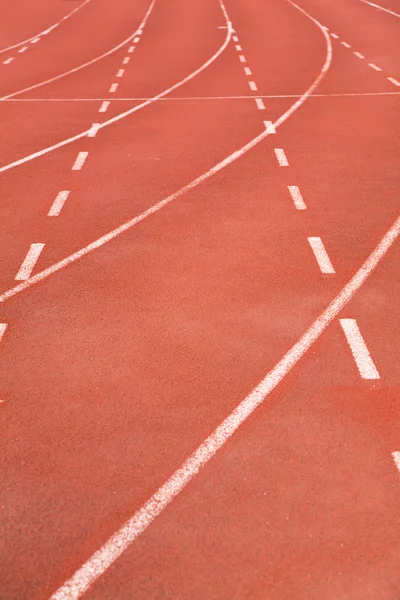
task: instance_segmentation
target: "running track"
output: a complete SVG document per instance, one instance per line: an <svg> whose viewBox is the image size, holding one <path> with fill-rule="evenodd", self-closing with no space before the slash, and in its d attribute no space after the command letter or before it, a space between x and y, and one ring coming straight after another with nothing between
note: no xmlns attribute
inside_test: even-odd
<svg viewBox="0 0 400 600"><path fill-rule="evenodd" d="M1 193L0 284L1 543L0 600L262 599L275 600L398 600L400 596L400 326L398 317L400 242L399 178L400 6L398 0L295 0L167 0L13 1L0 0Z"/></svg>

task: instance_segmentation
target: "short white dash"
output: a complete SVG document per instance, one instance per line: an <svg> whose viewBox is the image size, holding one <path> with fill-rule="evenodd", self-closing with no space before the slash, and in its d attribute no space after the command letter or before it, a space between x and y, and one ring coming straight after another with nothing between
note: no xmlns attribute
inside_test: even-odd
<svg viewBox="0 0 400 600"><path fill-rule="evenodd" d="M246 66L245 68L244 66L244 71L246 75L252 75L252 72L250 68Z"/></svg>
<svg viewBox="0 0 400 600"><path fill-rule="evenodd" d="M0 323L0 342L7 328L7 324L3 323Z"/></svg>
<svg viewBox="0 0 400 600"><path fill-rule="evenodd" d="M35 243L31 244L30 248L17 274L15 278L17 281L21 281L25 280L29 278L44 247L46 245L42 243Z"/></svg>
<svg viewBox="0 0 400 600"><path fill-rule="evenodd" d="M18 50L18 53L24 53L28 48L28 46L24 46Z"/></svg>
<svg viewBox="0 0 400 600"><path fill-rule="evenodd" d="M374 363L355 319L340 319L340 323L345 335L360 374L363 379L379 379L380 376Z"/></svg>
<svg viewBox="0 0 400 600"><path fill-rule="evenodd" d="M32 41L31 39L31 44L35 44L40 41L40 37L38 37L34 38Z"/></svg>
<svg viewBox="0 0 400 600"><path fill-rule="evenodd" d="M125 71L125 69L119 69L116 76L120 78L121 77L124 75Z"/></svg>
<svg viewBox="0 0 400 600"><path fill-rule="evenodd" d="M377 71L382 71L382 69L373 63L368 63L369 66L373 69Z"/></svg>
<svg viewBox="0 0 400 600"><path fill-rule="evenodd" d="M396 86L400 86L400 82L399 81L392 77L388 77L387 79Z"/></svg>
<svg viewBox="0 0 400 600"><path fill-rule="evenodd" d="M256 83L254 81L250 81L249 83L248 81L250 89L253 91L257 91L258 89Z"/></svg>
<svg viewBox="0 0 400 600"><path fill-rule="evenodd" d="M109 91L109 93L112 93L116 92L116 91L118 87L118 83L114 83L110 86Z"/></svg>
<svg viewBox="0 0 400 600"><path fill-rule="evenodd" d="M245 63L246 61L246 59L244 55L239 55L239 58L240 62Z"/></svg>
<svg viewBox="0 0 400 600"><path fill-rule="evenodd" d="M87 152L79 152L75 161L72 167L72 170L81 170L86 160L89 153Z"/></svg>
<svg viewBox="0 0 400 600"><path fill-rule="evenodd" d="M108 101L103 101L100 107L98 112L102 113L106 112L110 104L110 102Z"/></svg>
<svg viewBox="0 0 400 600"><path fill-rule="evenodd" d="M11 63L14 59L14 57L11 57L9 58L4 61L3 60L3 64L5 64L6 65Z"/></svg>
<svg viewBox="0 0 400 600"><path fill-rule="evenodd" d="M316 259L319 267L322 273L327 274L334 274L335 270L333 266L327 253L323 243L320 237L308 237L308 241L310 245Z"/></svg>
<svg viewBox="0 0 400 600"><path fill-rule="evenodd" d="M355 51L354 54L356 56L361 59L364 59L365 57L364 55L359 52Z"/></svg>
<svg viewBox="0 0 400 600"><path fill-rule="evenodd" d="M392 456L393 458L396 466L399 471L400 471L400 452L398 451L394 452L393 451ZM0 338L1 340L1 336Z"/></svg>
<svg viewBox="0 0 400 600"><path fill-rule="evenodd" d="M344 42L341 42L342 45L347 48L351 48L351 45L346 42L342 41Z"/></svg>
<svg viewBox="0 0 400 600"><path fill-rule="evenodd" d="M133 41L133 43L137 44L140 40L140 37L135 37Z"/></svg>
<svg viewBox="0 0 400 600"><path fill-rule="evenodd" d="M94 138L99 130L100 126L100 123L93 123L87 135L90 138Z"/></svg>
<svg viewBox="0 0 400 600"><path fill-rule="evenodd" d="M268 134L276 134L276 130L272 121L264 121L264 125Z"/></svg>
<svg viewBox="0 0 400 600"><path fill-rule="evenodd" d="M130 59L130 57L125 57L122 62L123 65L124 63L124 65L129 63Z"/></svg>
<svg viewBox="0 0 400 600"><path fill-rule="evenodd" d="M294 204L297 210L306 210L307 208L306 204L305 203L300 190L298 186L288 186L288 189L291 196Z"/></svg>
<svg viewBox="0 0 400 600"><path fill-rule="evenodd" d="M334 34L336 33L331 33L331 37L335 39L338 39L338 35Z"/></svg>
<svg viewBox="0 0 400 600"><path fill-rule="evenodd" d="M255 101L258 109L261 110L265 110L265 106L263 100L260 98L255 98Z"/></svg>
<svg viewBox="0 0 400 600"><path fill-rule="evenodd" d="M58 216L60 213L70 193L70 191L60 191L57 196L52 205L48 213L48 216Z"/></svg>
<svg viewBox="0 0 400 600"><path fill-rule="evenodd" d="M130 46L128 50L128 53L133 53L133 52L135 48L134 46Z"/></svg>
<svg viewBox="0 0 400 600"><path fill-rule="evenodd" d="M235 34L232 38L234 42L238 42L239 40L239 39Z"/></svg>
<svg viewBox="0 0 400 600"><path fill-rule="evenodd" d="M275 149L274 151L277 159L280 166L284 167L289 166L289 163L284 150L282 149Z"/></svg>
<svg viewBox="0 0 400 600"><path fill-rule="evenodd" d="M237 44L238 45L235 45L236 50L238 51L242 51L242 47L241 46Z"/></svg>

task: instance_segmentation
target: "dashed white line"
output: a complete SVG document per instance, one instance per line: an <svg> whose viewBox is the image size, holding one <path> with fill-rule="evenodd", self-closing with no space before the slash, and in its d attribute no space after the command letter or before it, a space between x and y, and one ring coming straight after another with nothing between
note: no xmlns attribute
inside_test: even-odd
<svg viewBox="0 0 400 600"><path fill-rule="evenodd" d="M40 243L32 243L31 246L14 280L23 281L29 278L43 249L46 244Z"/></svg>
<svg viewBox="0 0 400 600"><path fill-rule="evenodd" d="M125 69L119 69L116 75L119 79L120 78L124 75L125 71Z"/></svg>
<svg viewBox="0 0 400 600"><path fill-rule="evenodd" d="M258 88L255 82L253 81L249 81L248 83L251 90L253 91L257 91L258 89Z"/></svg>
<svg viewBox="0 0 400 600"><path fill-rule="evenodd" d="M14 57L11 57L9 58L4 61L3 60L3 64L5 64L6 65L11 63L14 59Z"/></svg>
<svg viewBox="0 0 400 600"><path fill-rule="evenodd" d="M135 48L134 46L130 46L128 50L128 53L133 53L133 52Z"/></svg>
<svg viewBox="0 0 400 600"><path fill-rule="evenodd" d="M108 101L103 101L100 107L98 112L102 113L106 112L110 104L110 102Z"/></svg>
<svg viewBox="0 0 400 600"><path fill-rule="evenodd" d="M58 216L60 213L70 193L70 191L65 190L59 192L50 209L48 213L48 216Z"/></svg>
<svg viewBox="0 0 400 600"><path fill-rule="evenodd" d="M124 63L124 65L129 63L130 59L130 57L125 57L122 62L123 65Z"/></svg>
<svg viewBox="0 0 400 600"><path fill-rule="evenodd" d="M332 38L337 39L338 39L339 36L334 33L331 33Z"/></svg>
<svg viewBox="0 0 400 600"><path fill-rule="evenodd" d="M400 452L398 451L396 451L392 453L392 456L394 460L396 466L399 471L400 471ZM1 336L0 338L1 340Z"/></svg>
<svg viewBox="0 0 400 600"><path fill-rule="evenodd" d="M315 257L319 267L322 273L327 274L335 274L335 270L332 264L322 241L321 237L308 237L308 241L310 245Z"/></svg>
<svg viewBox="0 0 400 600"><path fill-rule="evenodd" d="M3 323L0 323L0 341L1 341L5 332L7 328L7 324Z"/></svg>
<svg viewBox="0 0 400 600"><path fill-rule="evenodd" d="M369 66L373 69L377 71L382 71L382 69L373 63L368 63L368 67Z"/></svg>
<svg viewBox="0 0 400 600"><path fill-rule="evenodd" d="M233 36L232 37L232 38L234 42L238 42L239 40L239 38L235 35Z"/></svg>
<svg viewBox="0 0 400 600"><path fill-rule="evenodd" d="M40 41L41 38L39 37L34 38L30 43L32 44L35 44Z"/></svg>
<svg viewBox="0 0 400 600"><path fill-rule="evenodd" d="M110 86L109 91L109 93L115 93L117 89L119 84L118 83L114 83Z"/></svg>
<svg viewBox="0 0 400 600"><path fill-rule="evenodd" d="M298 186L288 186L288 189L291 196L294 204L297 210L305 210L308 208L307 207L305 203L301 192Z"/></svg>
<svg viewBox="0 0 400 600"><path fill-rule="evenodd" d="M345 319L340 319L340 323L345 335L361 377L364 379L379 379L380 376L374 363L355 319L343 318Z"/></svg>
<svg viewBox="0 0 400 600"><path fill-rule="evenodd" d="M93 123L89 131L88 132L87 137L92 138L94 138L99 130L100 128L100 123Z"/></svg>
<svg viewBox="0 0 400 600"><path fill-rule="evenodd" d="M252 72L250 68L246 66L245 68L244 66L244 71L246 75L250 75L251 77L252 73Z"/></svg>
<svg viewBox="0 0 400 600"><path fill-rule="evenodd" d="M82 151L84 152L79 152L75 161L72 167L72 170L81 170L87 158L89 153L86 151Z"/></svg>
<svg viewBox="0 0 400 600"><path fill-rule="evenodd" d="M357 51L356 52L355 50L354 55L361 59L364 59L365 57L364 55Z"/></svg>
<svg viewBox="0 0 400 600"><path fill-rule="evenodd" d="M236 50L238 51L242 51L242 47L241 46L237 44L238 45L235 45Z"/></svg>
<svg viewBox="0 0 400 600"><path fill-rule="evenodd" d="M349 48L351 48L351 45L346 42L342 41L341 43L344 47Z"/></svg>
<svg viewBox="0 0 400 600"><path fill-rule="evenodd" d="M289 163L284 150L282 149L274 149L275 154L278 162L281 167L285 167L289 166Z"/></svg>
<svg viewBox="0 0 400 600"><path fill-rule="evenodd" d="M400 82L394 78L392 77L388 77L387 79L396 86L398 87L400 86Z"/></svg>
<svg viewBox="0 0 400 600"><path fill-rule="evenodd" d="M276 129L272 121L264 121L264 124L266 131L269 135L274 134L276 134Z"/></svg>
<svg viewBox="0 0 400 600"><path fill-rule="evenodd" d="M246 59L244 55L239 55L239 58L240 62L245 63L246 61Z"/></svg>
<svg viewBox="0 0 400 600"><path fill-rule="evenodd" d="M258 109L261 110L265 110L265 105L262 99L260 98L255 98L255 101Z"/></svg>
<svg viewBox="0 0 400 600"><path fill-rule="evenodd" d="M140 40L140 37L135 37L133 41L136 45Z"/></svg>
<svg viewBox="0 0 400 600"><path fill-rule="evenodd" d="M24 46L18 50L18 53L24 53L28 48L28 46Z"/></svg>

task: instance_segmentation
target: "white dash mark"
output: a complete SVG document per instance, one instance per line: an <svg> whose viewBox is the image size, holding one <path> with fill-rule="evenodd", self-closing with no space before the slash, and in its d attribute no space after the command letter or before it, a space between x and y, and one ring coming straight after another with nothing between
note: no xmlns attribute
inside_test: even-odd
<svg viewBox="0 0 400 600"><path fill-rule="evenodd" d="M31 44L35 44L40 41L40 37L38 37L34 38L32 41L31 39Z"/></svg>
<svg viewBox="0 0 400 600"><path fill-rule="evenodd" d="M30 248L17 274L15 278L18 281L23 281L29 278L42 251L45 245L46 244L40 243L31 244Z"/></svg>
<svg viewBox="0 0 400 600"><path fill-rule="evenodd" d="M110 86L109 91L109 93L113 93L116 92L117 89L119 84L118 83L114 83Z"/></svg>
<svg viewBox="0 0 400 600"><path fill-rule="evenodd" d="M338 39L338 35L334 34L336 33L331 33L331 37L335 39Z"/></svg>
<svg viewBox="0 0 400 600"><path fill-rule="evenodd" d="M125 69L119 69L116 76L120 78L121 77L124 75L125 71Z"/></svg>
<svg viewBox="0 0 400 600"><path fill-rule="evenodd" d="M276 130L274 125L272 121L264 121L264 125L268 134L276 134Z"/></svg>
<svg viewBox="0 0 400 600"><path fill-rule="evenodd" d="M246 59L244 55L239 55L239 58L240 62L245 63L246 61Z"/></svg>
<svg viewBox="0 0 400 600"><path fill-rule="evenodd" d="M379 379L380 376L372 359L355 319L340 319L340 323L344 332L360 374L363 379Z"/></svg>
<svg viewBox="0 0 400 600"><path fill-rule="evenodd" d="M359 52L355 51L354 54L356 56L361 59L364 59L365 57L364 55Z"/></svg>
<svg viewBox="0 0 400 600"><path fill-rule="evenodd" d="M123 65L124 63L124 65L129 63L130 59L130 57L125 57L122 62Z"/></svg>
<svg viewBox="0 0 400 600"><path fill-rule="evenodd" d="M140 40L140 37L135 37L133 41L133 43L137 44Z"/></svg>
<svg viewBox="0 0 400 600"><path fill-rule="evenodd" d="M86 160L89 153L87 152L79 152L75 161L72 167L72 170L81 170Z"/></svg>
<svg viewBox="0 0 400 600"><path fill-rule="evenodd" d="M100 123L93 123L89 131L88 132L87 137L92 138L94 138L99 130L100 126Z"/></svg>
<svg viewBox="0 0 400 600"><path fill-rule="evenodd" d="M281 167L285 167L289 166L289 163L284 150L282 149L275 149L274 151L279 164Z"/></svg>
<svg viewBox="0 0 400 600"><path fill-rule="evenodd" d="M400 87L400 82L394 78L392 77L388 77L387 79L396 86Z"/></svg>
<svg viewBox="0 0 400 600"><path fill-rule="evenodd" d="M376 71L382 71L382 69L373 63L368 63L369 66Z"/></svg>
<svg viewBox="0 0 400 600"><path fill-rule="evenodd" d="M11 57L9 58L4 61L3 60L3 64L5 64L6 65L11 63L14 59L14 57Z"/></svg>
<svg viewBox="0 0 400 600"><path fill-rule="evenodd" d="M342 45L347 48L351 48L351 45L343 41L344 42L341 42Z"/></svg>
<svg viewBox="0 0 400 600"><path fill-rule="evenodd" d="M22 53L26 51L28 48L28 46L24 46L18 50L18 53Z"/></svg>
<svg viewBox="0 0 400 600"><path fill-rule="evenodd" d="M235 35L233 36L232 37L232 38L234 42L238 42L239 40L239 38Z"/></svg>
<svg viewBox="0 0 400 600"><path fill-rule="evenodd" d="M128 50L128 53L133 53L133 52L135 48L134 46L130 46Z"/></svg>
<svg viewBox="0 0 400 600"><path fill-rule="evenodd" d="M320 237L308 237L308 241L310 245L316 259L319 267L322 273L327 274L335 274L335 270L333 266L327 253L323 243Z"/></svg>
<svg viewBox="0 0 400 600"><path fill-rule="evenodd" d="M393 451L392 456L393 458L396 466L399 471L400 471L400 452L398 451L394 452ZM1 336L0 338L1 340Z"/></svg>
<svg viewBox="0 0 400 600"><path fill-rule="evenodd" d="M245 68L244 66L244 71L246 75L252 75L252 72L250 68L246 66Z"/></svg>
<svg viewBox="0 0 400 600"><path fill-rule="evenodd" d="M48 213L48 216L58 216L60 213L70 193L70 191L60 191L57 196L52 205Z"/></svg>
<svg viewBox="0 0 400 600"><path fill-rule="evenodd" d="M7 324L3 323L0 323L0 342L7 328Z"/></svg>
<svg viewBox="0 0 400 600"><path fill-rule="evenodd" d="M102 113L106 112L110 104L110 102L108 101L103 101L100 107L98 112Z"/></svg>
<svg viewBox="0 0 400 600"><path fill-rule="evenodd" d="M235 45L236 50L238 51L242 51L242 47L241 46L237 44L238 45Z"/></svg>
<svg viewBox="0 0 400 600"><path fill-rule="evenodd" d="M257 91L258 89L258 88L255 82L251 81L249 83L248 81L250 89L253 91Z"/></svg>
<svg viewBox="0 0 400 600"><path fill-rule="evenodd" d="M263 100L260 98L255 98L255 101L258 109L261 110L265 110L265 106Z"/></svg>
<svg viewBox="0 0 400 600"><path fill-rule="evenodd" d="M288 186L288 189L291 196L294 204L297 210L306 210L307 208L306 204L305 203L300 190L298 186Z"/></svg>

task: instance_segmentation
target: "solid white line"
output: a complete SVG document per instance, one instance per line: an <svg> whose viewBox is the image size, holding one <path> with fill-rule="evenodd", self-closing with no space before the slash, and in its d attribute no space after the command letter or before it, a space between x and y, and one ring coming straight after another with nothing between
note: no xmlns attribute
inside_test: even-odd
<svg viewBox="0 0 400 600"><path fill-rule="evenodd" d="M24 46L18 50L18 53L24 53L28 48L28 46Z"/></svg>
<svg viewBox="0 0 400 600"><path fill-rule="evenodd" d="M366 0L362 0L363 2L372 6L380 10L388 13L398 18L400 18L400 14L394 12L390 10L379 5L373 3Z"/></svg>
<svg viewBox="0 0 400 600"><path fill-rule="evenodd" d="M359 52L355 51L354 54L356 56L361 59L364 59L365 57L364 55Z"/></svg>
<svg viewBox="0 0 400 600"><path fill-rule="evenodd" d="M130 59L130 57L125 57L122 62L123 65L124 63L124 65L129 63Z"/></svg>
<svg viewBox="0 0 400 600"><path fill-rule="evenodd" d="M5 64L6 65L11 63L14 59L14 57L11 57L9 58L4 61L3 60L3 64Z"/></svg>
<svg viewBox="0 0 400 600"><path fill-rule="evenodd" d="M87 137L92 138L94 138L99 130L100 126L100 123L93 123L87 135Z"/></svg>
<svg viewBox="0 0 400 600"><path fill-rule="evenodd" d="M43 249L46 244L40 243L32 243L31 246L14 280L21 281L27 280L30 276Z"/></svg>
<svg viewBox="0 0 400 600"><path fill-rule="evenodd" d="M139 44L140 38L141 37L135 37L133 41L133 43L137 44L138 42Z"/></svg>
<svg viewBox="0 0 400 600"><path fill-rule="evenodd" d="M128 50L128 53L133 53L133 52L135 48L135 46L130 46Z"/></svg>
<svg viewBox="0 0 400 600"><path fill-rule="evenodd" d="M306 210L307 208L300 190L298 186L288 186L288 189L291 196L294 204L297 210Z"/></svg>
<svg viewBox="0 0 400 600"><path fill-rule="evenodd" d="M120 78L121 77L124 75L125 71L125 69L119 69L116 75L116 77Z"/></svg>
<svg viewBox="0 0 400 600"><path fill-rule="evenodd" d="M51 600L78 600L88 589L146 529L214 456L246 420L266 399L313 345L372 273L397 238L400 233L400 217L394 224L354 276L321 314L317 318L306 331L264 378L213 432L132 517L93 554L83 566L51 596Z"/></svg>
<svg viewBox="0 0 400 600"><path fill-rule="evenodd" d="M71 170L75 171L76 170L81 170L87 158L89 153L86 151L81 151L83 152L79 152L73 165Z"/></svg>
<svg viewBox="0 0 400 600"><path fill-rule="evenodd" d="M57 196L52 205L48 213L48 216L58 216L60 213L70 193L70 191L60 191Z"/></svg>
<svg viewBox="0 0 400 600"><path fill-rule="evenodd" d="M340 322L360 374L363 379L379 379L380 377L375 365L371 357L365 342L355 319L341 318Z"/></svg>
<svg viewBox="0 0 400 600"><path fill-rule="evenodd" d="M105 113L107 110L110 104L110 101L103 101L98 111L100 113Z"/></svg>
<svg viewBox="0 0 400 600"><path fill-rule="evenodd" d="M369 66L376 71L382 71L382 69L373 63L368 63Z"/></svg>
<svg viewBox="0 0 400 600"><path fill-rule="evenodd" d="M272 121L267 121L263 120L266 131L267 134L270 135L276 134L276 130L274 125Z"/></svg>
<svg viewBox="0 0 400 600"><path fill-rule="evenodd" d="M246 61L245 57L243 56L245 55L239 55L239 58L240 62L245 63Z"/></svg>
<svg viewBox="0 0 400 600"><path fill-rule="evenodd" d="M235 45L236 50L241 52L242 51L242 47L241 46L237 44L238 45Z"/></svg>
<svg viewBox="0 0 400 600"><path fill-rule="evenodd" d="M289 166L289 163L284 150L282 149L274 149L274 152L276 156L278 162L281 167L285 167Z"/></svg>
<svg viewBox="0 0 400 600"><path fill-rule="evenodd" d="M400 82L394 78L392 77L388 77L387 79L392 83L398 87L400 86Z"/></svg>
<svg viewBox="0 0 400 600"><path fill-rule="evenodd" d="M0 341L1 341L7 328L7 324L3 323L0 323Z"/></svg>
<svg viewBox="0 0 400 600"><path fill-rule="evenodd" d="M251 81L247 83L249 84L249 86L252 91L258 91L258 88L255 82Z"/></svg>
<svg viewBox="0 0 400 600"><path fill-rule="evenodd" d="M395 464L399 471L400 471L400 452L398 451L392 453L392 456L394 460Z"/></svg>
<svg viewBox="0 0 400 600"><path fill-rule="evenodd" d="M31 44L35 44L40 41L41 37L39 37L41 36L37 37L31 40L30 42Z"/></svg>
<svg viewBox="0 0 400 600"><path fill-rule="evenodd" d="M344 42L341 42L342 45L347 48L351 48L351 45L346 42L342 41Z"/></svg>
<svg viewBox="0 0 400 600"><path fill-rule="evenodd" d="M308 241L310 245L315 257L319 267L322 273L327 274L335 274L335 270L333 266L327 253L321 238L319 237L308 237Z"/></svg>
<svg viewBox="0 0 400 600"><path fill-rule="evenodd" d="M265 105L262 99L260 98L255 98L255 101L258 109L261 110L265 110Z"/></svg>
<svg viewBox="0 0 400 600"><path fill-rule="evenodd" d="M118 83L114 83L110 86L109 91L109 93L115 93L117 89L119 84Z"/></svg>
<svg viewBox="0 0 400 600"><path fill-rule="evenodd" d="M332 38L337 39L338 39L339 36L334 33L331 33Z"/></svg>
<svg viewBox="0 0 400 600"><path fill-rule="evenodd" d="M245 68L244 66L244 71L246 75L250 75L251 77L252 73L252 72L250 68L246 66Z"/></svg>

